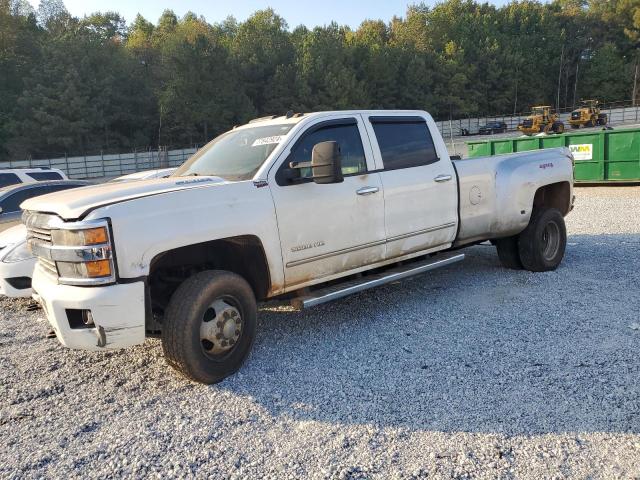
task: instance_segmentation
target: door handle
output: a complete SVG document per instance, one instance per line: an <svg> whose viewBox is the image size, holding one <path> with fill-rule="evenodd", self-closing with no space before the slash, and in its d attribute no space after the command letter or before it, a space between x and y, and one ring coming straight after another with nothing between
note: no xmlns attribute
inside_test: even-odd
<svg viewBox="0 0 640 480"><path fill-rule="evenodd" d="M444 174L440 174L442 175L439 175L434 178L435 182L436 182L440 183L449 181L452 179L452 175Z"/></svg>
<svg viewBox="0 0 640 480"><path fill-rule="evenodd" d="M362 187L355 192L359 195L368 195L376 193L379 191L379 187L370 186L366 186L368 187Z"/></svg>

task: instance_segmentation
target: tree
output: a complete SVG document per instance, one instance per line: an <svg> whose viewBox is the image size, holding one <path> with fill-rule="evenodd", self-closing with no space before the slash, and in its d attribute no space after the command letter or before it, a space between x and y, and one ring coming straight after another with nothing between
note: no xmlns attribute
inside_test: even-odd
<svg viewBox="0 0 640 480"><path fill-rule="evenodd" d="M9 154L9 144L13 136L12 131L18 106L18 99L24 88L24 79L38 62L40 57L39 40L42 33L36 24L35 13L31 7L23 1L5 0L0 0L0 160L7 158Z"/></svg>
<svg viewBox="0 0 640 480"><path fill-rule="evenodd" d="M302 26L290 29L285 20L271 9L258 11L242 23L231 17L212 25L192 11L180 19L169 9L153 24L139 15L128 26L117 12L97 12L80 19L70 15L61 0L42 0L37 12L24 0L0 0L0 160L38 155L110 151L161 145L182 146L199 144L253 116L299 111L360 108L424 108L440 119L524 111L539 103L569 107L583 95L604 100L623 100L632 95L635 66L640 65L640 0L517 0L500 7L476 0L442 0L431 7L421 2L408 8L405 17L364 21L356 30L334 23L312 29Z"/></svg>
<svg viewBox="0 0 640 480"><path fill-rule="evenodd" d="M294 60L294 51L287 28L286 22L271 9L267 9L255 13L239 26L233 40L232 51L236 64L241 74L246 91L258 114L283 113L291 107L285 103L291 99L279 97L275 92L282 93L283 88L292 89L294 82L292 65Z"/></svg>
<svg viewBox="0 0 640 480"><path fill-rule="evenodd" d="M590 59L585 62L581 82L578 87L579 96L583 98L597 98L603 101L614 101L628 97L632 87L632 77L631 66L627 63L617 47L613 44L607 43L602 48L598 49Z"/></svg>

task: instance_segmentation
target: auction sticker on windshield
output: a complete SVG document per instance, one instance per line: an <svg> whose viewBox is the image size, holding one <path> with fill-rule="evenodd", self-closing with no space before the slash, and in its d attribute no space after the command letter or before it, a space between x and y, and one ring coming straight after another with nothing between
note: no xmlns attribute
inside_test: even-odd
<svg viewBox="0 0 640 480"><path fill-rule="evenodd" d="M277 136L272 136L260 138L257 139L253 142L252 147L281 143L279 142L283 139L281 135L275 135Z"/></svg>
<svg viewBox="0 0 640 480"><path fill-rule="evenodd" d="M592 160L593 156L593 144L577 144L575 145L570 145L569 147L571 152L573 156L576 161L581 160Z"/></svg>

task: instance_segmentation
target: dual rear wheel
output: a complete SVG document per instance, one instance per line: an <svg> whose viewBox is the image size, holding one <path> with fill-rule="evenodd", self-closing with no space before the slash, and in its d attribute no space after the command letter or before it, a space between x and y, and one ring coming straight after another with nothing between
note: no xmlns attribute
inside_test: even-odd
<svg viewBox="0 0 640 480"><path fill-rule="evenodd" d="M563 215L555 208L541 209L536 208L532 213L530 221L525 230L518 235L495 240L495 243L500 261L505 267L513 269L525 269L530 271L539 272L555 270L561 262L564 256L567 241L566 228Z"/></svg>

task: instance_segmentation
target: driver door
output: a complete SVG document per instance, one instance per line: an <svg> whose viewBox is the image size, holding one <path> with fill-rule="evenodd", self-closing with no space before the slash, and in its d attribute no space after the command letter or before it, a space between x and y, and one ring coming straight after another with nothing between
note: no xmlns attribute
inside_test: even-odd
<svg viewBox="0 0 640 480"><path fill-rule="evenodd" d="M343 272L351 271L382 260L385 253L384 200L379 173L369 173L374 170L373 156L366 135L360 116L354 116L321 121L309 127L294 141L290 150L284 152L282 161L275 176L275 182L270 182L277 216L285 274L285 289L291 290L327 280ZM290 180L285 173L291 161L310 162L313 146L324 141L336 141L340 147L344 182L331 184L316 184L310 178L310 169L302 169L301 178Z"/></svg>

